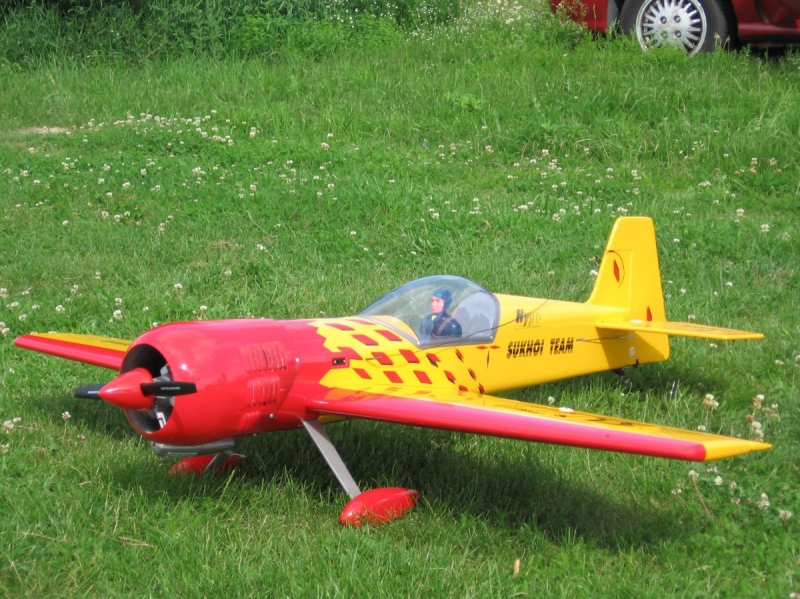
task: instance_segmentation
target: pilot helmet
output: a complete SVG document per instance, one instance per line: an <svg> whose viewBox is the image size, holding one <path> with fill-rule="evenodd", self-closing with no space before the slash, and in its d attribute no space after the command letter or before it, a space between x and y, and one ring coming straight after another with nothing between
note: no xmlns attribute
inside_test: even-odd
<svg viewBox="0 0 800 599"><path fill-rule="evenodd" d="M447 311L452 303L453 299L452 292L445 288L437 288L431 295L432 297L436 297L444 301L444 306L443 311Z"/></svg>

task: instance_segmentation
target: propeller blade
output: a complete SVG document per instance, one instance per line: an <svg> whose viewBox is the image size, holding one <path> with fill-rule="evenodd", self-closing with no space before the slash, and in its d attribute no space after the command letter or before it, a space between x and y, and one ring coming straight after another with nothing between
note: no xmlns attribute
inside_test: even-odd
<svg viewBox="0 0 800 599"><path fill-rule="evenodd" d="M156 381L148 383L141 383L141 391L148 396L160 396L165 397L183 395L196 393L197 389L195 384L190 382L172 381Z"/></svg>
<svg viewBox="0 0 800 599"><path fill-rule="evenodd" d="M165 397L192 394L197 392L196 383L177 381L154 381L152 376L146 369L137 368L120 375L110 382L106 384L89 385L77 388L74 393L76 397L91 399L101 399L125 409L140 410L146 410L151 408L156 396Z"/></svg>
<svg viewBox="0 0 800 599"><path fill-rule="evenodd" d="M99 393L100 389L105 385L103 384L93 384L79 387L75 389L74 394L75 398L94 399L101 399Z"/></svg>

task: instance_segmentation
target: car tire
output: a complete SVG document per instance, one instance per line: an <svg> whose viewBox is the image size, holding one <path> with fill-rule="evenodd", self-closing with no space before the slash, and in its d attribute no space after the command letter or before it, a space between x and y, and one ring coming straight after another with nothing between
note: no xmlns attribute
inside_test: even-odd
<svg viewBox="0 0 800 599"><path fill-rule="evenodd" d="M713 51L717 44L727 46L732 40L732 20L719 0L628 0L624 3L620 16L620 25L626 34L634 35L644 49L663 47L675 47L683 49L689 54Z"/></svg>

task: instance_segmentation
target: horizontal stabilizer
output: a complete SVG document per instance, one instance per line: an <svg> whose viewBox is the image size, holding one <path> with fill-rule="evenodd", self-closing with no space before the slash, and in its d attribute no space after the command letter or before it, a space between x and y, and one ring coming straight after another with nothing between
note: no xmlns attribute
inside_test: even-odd
<svg viewBox="0 0 800 599"><path fill-rule="evenodd" d="M14 342L18 347L81 362L114 370L120 370L126 351L132 342L114 338L90 335L62 333L34 333L18 337Z"/></svg>
<svg viewBox="0 0 800 599"><path fill-rule="evenodd" d="M728 437L603 416L561 408L506 399L475 393L439 389L405 393L397 387L372 386L357 390L333 389L325 398L307 400L307 408L318 413L357 418L557 444L693 461L709 461L771 448L769 444L744 439Z"/></svg>
<svg viewBox="0 0 800 599"><path fill-rule="evenodd" d="M627 331L645 333L658 333L670 335L730 341L737 340L750 340L761 339L765 336L762 333L709 326L685 322L657 321L646 321L632 320L630 321L617 321L601 322L597 324L598 330Z"/></svg>

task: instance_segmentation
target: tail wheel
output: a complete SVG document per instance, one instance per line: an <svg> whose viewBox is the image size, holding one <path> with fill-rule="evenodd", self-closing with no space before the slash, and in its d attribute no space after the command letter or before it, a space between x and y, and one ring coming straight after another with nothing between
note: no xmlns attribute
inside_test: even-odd
<svg viewBox="0 0 800 599"><path fill-rule="evenodd" d="M689 54L712 51L717 44L725 45L731 41L734 24L719 0L628 0L623 6L620 16L620 23L624 32L635 35L643 49L666 47L673 47L683 49Z"/></svg>

